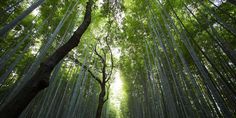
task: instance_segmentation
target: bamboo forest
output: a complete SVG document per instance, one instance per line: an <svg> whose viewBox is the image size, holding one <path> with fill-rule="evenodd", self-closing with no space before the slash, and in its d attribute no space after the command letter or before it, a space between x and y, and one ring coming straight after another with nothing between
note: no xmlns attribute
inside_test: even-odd
<svg viewBox="0 0 236 118"><path fill-rule="evenodd" d="M0 0L0 118L236 118L236 0Z"/></svg>

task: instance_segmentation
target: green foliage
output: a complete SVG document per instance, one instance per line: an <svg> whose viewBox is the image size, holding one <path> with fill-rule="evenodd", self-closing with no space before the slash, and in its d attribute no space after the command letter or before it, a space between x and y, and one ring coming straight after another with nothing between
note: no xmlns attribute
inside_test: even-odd
<svg viewBox="0 0 236 118"><path fill-rule="evenodd" d="M106 105L103 111L103 117L114 118L118 116L124 118L129 117L133 118L144 117L170 117L175 115L177 117L227 117L227 113L235 115L235 90L236 84L234 79L236 75L235 61L236 55L235 51L236 47L236 10L235 6L227 2L217 5L211 0L122 0L113 2L104 0L99 4L100 1L94 1L94 5L92 15L92 22L88 29L84 34L78 46L70 52L54 71L51 78L49 88L39 95L23 115L27 116L31 114L36 117L51 117L61 116L65 117L71 115L83 117L94 117L98 100L99 86L83 65L92 70L96 76L101 77L102 61L93 53L96 45L100 54L105 50L107 60L111 62L111 55L107 54L109 51L107 44L113 49L120 49L121 55L119 58L114 58L115 69L120 70L122 74L121 79L123 82L123 89L124 97L118 110L111 104L112 98ZM38 8L38 12L29 15L0 40L0 78L9 71L10 72L6 77L0 86L1 99L5 99L5 96L10 88L19 82L26 81L28 76L35 72L30 73L32 69L37 69L42 61L68 40L84 19L86 0L47 0ZM3 0L0 4L0 28L15 18L27 8L32 2L16 0ZM16 5L16 6L10 10L6 11L6 9ZM111 63L107 63L107 67L111 68ZM47 53L40 58L41 53ZM69 110L73 105L73 111ZM17 63L14 67L11 64Z"/></svg>

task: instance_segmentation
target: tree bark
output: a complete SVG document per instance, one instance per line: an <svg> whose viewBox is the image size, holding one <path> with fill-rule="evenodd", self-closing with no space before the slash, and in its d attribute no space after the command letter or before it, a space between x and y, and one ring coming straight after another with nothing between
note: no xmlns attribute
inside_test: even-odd
<svg viewBox="0 0 236 118"><path fill-rule="evenodd" d="M87 2L86 10L83 22L82 23L74 33L72 37L69 40L69 41L59 48L50 56L44 61L41 63L39 68L29 81L26 84L13 98L11 98L10 102L4 104L6 105L0 107L0 117L3 118L17 118L35 96L41 91L49 86L49 79L52 72L54 68L70 51L80 43L80 40L83 34L89 26L89 25L91 21L91 14L92 10L91 8L93 3L92 0L89 0L89 2Z"/></svg>
<svg viewBox="0 0 236 118"><path fill-rule="evenodd" d="M96 118L101 118L103 106L105 102L104 98L106 93L105 86L105 82L104 82L100 84L101 91L99 95L98 108L97 106Z"/></svg>

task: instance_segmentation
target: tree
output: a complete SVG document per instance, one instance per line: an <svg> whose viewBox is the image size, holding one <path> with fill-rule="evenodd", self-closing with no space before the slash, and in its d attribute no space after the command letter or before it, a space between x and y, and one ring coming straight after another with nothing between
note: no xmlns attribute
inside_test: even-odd
<svg viewBox="0 0 236 118"><path fill-rule="evenodd" d="M99 54L95 46L95 53L100 59L102 63L102 70L101 68L102 75L102 79L97 79L99 78L95 77L95 80L99 83L101 91L100 89L98 104L98 105L96 113L96 118L101 118L102 111L104 103L108 100L109 96L109 87L110 89L109 81L111 78L113 67L114 66L113 63L113 58L111 49L107 42L107 37L106 37L105 41L107 45L110 55L110 60L111 64L110 66L110 70L111 71L107 72L108 69L106 68L108 67L107 64L107 59L108 61L106 53L104 49L102 49L103 55ZM105 99L105 95L107 94L107 96Z"/></svg>
<svg viewBox="0 0 236 118"><path fill-rule="evenodd" d="M8 103L1 107L0 115L1 117L5 117L14 118L19 116L20 114L34 97L41 91L47 87L49 83L49 79L54 68L72 49L78 45L83 34L85 32L89 25L91 21L91 15L92 9L91 11L93 1L89 0L88 4L87 2L86 10L83 22L82 23L77 29L74 33L73 35L68 42L59 48L50 56L44 61L43 61L38 69L32 77L20 91L13 99Z"/></svg>
<svg viewBox="0 0 236 118"><path fill-rule="evenodd" d="M93 21L80 40L79 45L71 50L57 65L52 61L46 65L56 65L54 69L50 68L48 72L50 76L49 83L42 80L42 84L48 85L47 89L43 89L27 106L25 110L21 113L20 117L30 117L45 118L52 117L85 118L102 117L106 118L121 117L139 118L148 117L152 118L159 117L174 117L178 118L187 117L235 117L236 108L236 93L235 89L236 85L236 67L235 63L236 37L236 8L232 1L210 0L109 0L99 0L94 3L92 19ZM56 51L71 38L80 23L83 22L83 17L85 4L85 0L47 0L38 8L38 13L30 14L26 17L4 36L0 43L0 105L2 108L8 103L12 102L19 94L22 88L24 88L37 70L41 62L45 62L51 59L53 60L59 58L53 54ZM0 26L2 27L10 21L22 14L24 10L30 6L27 1L17 0L8 0L0 3L1 14L2 14ZM113 71L113 69L119 69L120 75ZM111 81L113 77L118 79ZM56 58L49 58L53 55ZM44 67L45 63L40 67ZM115 80L123 80L118 82Z"/></svg>

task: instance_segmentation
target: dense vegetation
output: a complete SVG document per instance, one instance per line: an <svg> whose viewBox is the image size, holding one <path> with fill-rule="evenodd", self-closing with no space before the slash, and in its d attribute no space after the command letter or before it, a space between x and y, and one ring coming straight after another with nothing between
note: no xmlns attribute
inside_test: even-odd
<svg viewBox="0 0 236 118"><path fill-rule="evenodd" d="M211 117L223 117L230 118L236 116L236 0L111 0L2 0L0 6L0 118L13 118L17 117L26 118L74 118L155 118Z"/></svg>

